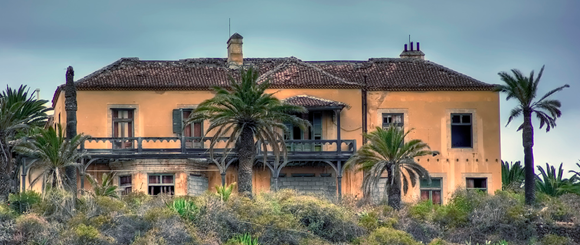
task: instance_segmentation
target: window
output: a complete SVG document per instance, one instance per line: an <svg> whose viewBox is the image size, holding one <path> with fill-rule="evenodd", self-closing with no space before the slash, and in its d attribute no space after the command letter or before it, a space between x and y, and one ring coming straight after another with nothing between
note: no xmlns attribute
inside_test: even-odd
<svg viewBox="0 0 580 245"><path fill-rule="evenodd" d="M201 121L199 122L194 122L185 126L183 132L183 136L186 137L198 137L201 139L192 139L186 140L186 147L189 148L203 148L202 146L202 142L201 138L203 137L203 132L202 123ZM191 114L193 110L189 109L183 109L182 112L182 119L184 122L188 119Z"/></svg>
<svg viewBox="0 0 580 245"><path fill-rule="evenodd" d="M313 173L292 173L291 176L294 177L315 177L315 174Z"/></svg>
<svg viewBox="0 0 580 245"><path fill-rule="evenodd" d="M383 116L383 120L382 127L385 129L389 127L391 125L393 125L397 127L403 127L404 125L404 120L403 118L404 114L402 113L383 113L382 116Z"/></svg>
<svg viewBox="0 0 580 245"><path fill-rule="evenodd" d="M421 200L431 200L433 204L441 204L442 202L441 198L442 188L442 178L431 178L431 183L426 179L421 179L420 182Z"/></svg>
<svg viewBox="0 0 580 245"><path fill-rule="evenodd" d="M479 190L485 192L487 192L487 178L466 178L466 188L469 190Z"/></svg>
<svg viewBox="0 0 580 245"><path fill-rule="evenodd" d="M134 137L134 124L133 120L134 116L134 109L112 109L113 137L117 138L121 138ZM121 139L115 141L113 145L115 149L124 149L133 147L133 140L125 140Z"/></svg>
<svg viewBox="0 0 580 245"><path fill-rule="evenodd" d="M156 195L160 193L165 193L170 195L174 195L174 175L172 174L150 174L148 177L148 191L149 195Z"/></svg>
<svg viewBox="0 0 580 245"><path fill-rule="evenodd" d="M121 192L122 195L126 195L132 192L132 176L130 175L119 176L119 185Z"/></svg>
<svg viewBox="0 0 580 245"><path fill-rule="evenodd" d="M452 148L472 148L472 114L451 114L451 144Z"/></svg>
<svg viewBox="0 0 580 245"><path fill-rule="evenodd" d="M198 122L194 122L185 126L185 122L190 116L194 109L174 109L173 112L173 129L174 133L181 135L185 137L199 137L199 139L186 139L186 148L203 148L202 140L203 134L203 121Z"/></svg>

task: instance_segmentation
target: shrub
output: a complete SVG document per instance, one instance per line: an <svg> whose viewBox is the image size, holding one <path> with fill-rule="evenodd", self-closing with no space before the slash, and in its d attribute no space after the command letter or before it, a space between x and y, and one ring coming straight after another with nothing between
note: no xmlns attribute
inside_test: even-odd
<svg viewBox="0 0 580 245"><path fill-rule="evenodd" d="M80 241L84 243L88 243L93 242L93 241L98 239L99 235L100 235L98 230L94 227L90 226L87 226L83 224L77 225L74 229L75 234L77 235Z"/></svg>
<svg viewBox="0 0 580 245"><path fill-rule="evenodd" d="M374 212L362 212L359 216L359 225L363 227L369 231L373 231L379 227L379 223L378 214Z"/></svg>
<svg viewBox="0 0 580 245"><path fill-rule="evenodd" d="M397 230L390 228L382 227L372 232L368 237L368 239L361 240L361 245L379 245L383 244L398 245L417 245L422 244L414 240L412 236L407 233L403 231Z"/></svg>
<svg viewBox="0 0 580 245"><path fill-rule="evenodd" d="M121 213L125 213L129 211L124 202L115 198L110 197L106 196L96 196L94 200L98 206L98 214L104 214Z"/></svg>
<svg viewBox="0 0 580 245"><path fill-rule="evenodd" d="M364 234L364 229L358 225L355 214L344 208L335 205L326 200L322 200L309 196L294 196L280 202L281 209L289 212L300 220L303 226L310 232L331 242L344 242L351 241ZM288 195L286 192L280 195Z"/></svg>
<svg viewBox="0 0 580 245"><path fill-rule="evenodd" d="M216 192L222 201L227 202L232 193L232 192L236 185L236 183L235 182L227 186L221 187L223 186L217 185L215 186Z"/></svg>
<svg viewBox="0 0 580 245"><path fill-rule="evenodd" d="M121 200L125 202L127 206L130 210L137 210L140 206L149 201L153 198L152 197L146 193L142 192L132 192L128 194L121 197Z"/></svg>
<svg viewBox="0 0 580 245"><path fill-rule="evenodd" d="M433 219L434 204L429 200L425 201L421 201L414 205L409 208L409 215L414 219L421 221L429 221Z"/></svg>
<svg viewBox="0 0 580 245"><path fill-rule="evenodd" d="M50 221L56 221L61 223L65 223L69 219L75 214L75 209L76 201L72 194L66 191L57 189L49 189L45 195L44 200L37 205L32 207L33 212L41 214Z"/></svg>
<svg viewBox="0 0 580 245"><path fill-rule="evenodd" d="M141 217L134 215L120 215L112 218L108 221L108 225L99 227L102 229L102 234L113 238L117 244L131 244L135 240L140 237L146 234L148 230L150 230L152 226L152 222L145 221L143 217Z"/></svg>
<svg viewBox="0 0 580 245"><path fill-rule="evenodd" d="M548 234L541 239L541 243L544 245L555 245L572 244L573 242L570 238L556 235L550 234Z"/></svg>
<svg viewBox="0 0 580 245"><path fill-rule="evenodd" d="M57 232L58 227L53 226L43 218L38 216L35 214L28 214L20 216L16 220L16 225L13 240L13 244L19 244L42 243L51 240Z"/></svg>
<svg viewBox="0 0 580 245"><path fill-rule="evenodd" d="M10 194L9 196L9 200L10 206L11 208L19 213L23 213L29 210L32 206L37 204L41 202L41 198L40 194L34 191L31 190L29 191L22 192L18 194Z"/></svg>
<svg viewBox="0 0 580 245"><path fill-rule="evenodd" d="M450 245L450 243L440 238L436 238L432 240L428 245Z"/></svg>

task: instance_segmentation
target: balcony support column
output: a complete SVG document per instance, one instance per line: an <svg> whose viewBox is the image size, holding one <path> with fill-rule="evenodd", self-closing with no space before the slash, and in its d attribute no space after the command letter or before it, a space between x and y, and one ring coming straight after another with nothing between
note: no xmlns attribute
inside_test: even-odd
<svg viewBox="0 0 580 245"><path fill-rule="evenodd" d="M337 164L337 183L338 195L338 199L339 201L342 200L342 165L341 161L338 161Z"/></svg>
<svg viewBox="0 0 580 245"><path fill-rule="evenodd" d="M341 136L341 125L340 114L341 110L335 110L335 112L337 120L337 151L339 155L341 152L342 145Z"/></svg>

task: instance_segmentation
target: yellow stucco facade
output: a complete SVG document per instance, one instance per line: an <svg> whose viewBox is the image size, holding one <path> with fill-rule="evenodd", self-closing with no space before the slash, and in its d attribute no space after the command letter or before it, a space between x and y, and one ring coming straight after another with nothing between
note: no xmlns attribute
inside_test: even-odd
<svg viewBox="0 0 580 245"><path fill-rule="evenodd" d="M383 113L403 113L405 130L414 129L409 138L424 140L433 150L439 151L440 155L421 157L416 160L434 176L442 179L441 192L445 201L455 189L466 187L466 178L487 178L486 188L489 193L501 188L499 108L499 93L488 91L369 91L367 95L367 126L369 132L383 125ZM139 137L169 137L176 136L172 130L172 110L180 108L194 108L203 101L213 97L213 92L204 90L199 91L77 91L78 115L77 131L95 137L113 137L111 108L134 108L134 136ZM151 173L170 173L175 175L175 195L187 195L187 173L198 173L207 177L210 190L221 182L219 171L211 164L204 169L195 168L183 161L158 159L111 163L108 167L92 168L93 175L99 175L108 170L116 171L118 175L128 174L132 175L132 191L147 191L147 175ZM277 98L283 99L298 95L306 95L344 103L348 106L341 111L341 138L356 140L359 148L362 144L362 98L360 89L269 89L267 93L275 93ZM451 148L451 113L468 113L472 115L473 146L469 148ZM342 180L342 189L344 194L361 196L362 172L346 171ZM271 173L265 168L256 168L254 179L254 191L269 191ZM336 120L329 114L323 117L323 139L336 139ZM327 167L291 167L283 169L281 173L333 173L333 168ZM64 92L61 92L55 104L55 123L66 124L66 113L64 109ZM403 198L407 201L414 201L420 198L420 186L416 185ZM178 142L149 142L147 146L164 147L180 147ZM236 167L230 167L227 172L226 179L228 183L237 182ZM87 143L86 148L103 147L105 143Z"/></svg>

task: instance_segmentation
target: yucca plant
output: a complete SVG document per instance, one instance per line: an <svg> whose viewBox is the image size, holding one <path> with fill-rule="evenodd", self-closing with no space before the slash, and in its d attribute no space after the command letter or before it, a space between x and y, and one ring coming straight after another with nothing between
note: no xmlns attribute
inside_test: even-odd
<svg viewBox="0 0 580 245"><path fill-rule="evenodd" d="M236 182L226 186L221 186L217 185L215 186L217 195L220 196L220 197L223 202L227 202L236 184Z"/></svg>
<svg viewBox="0 0 580 245"><path fill-rule="evenodd" d="M198 208L193 201L190 201L183 198L175 198L171 204L167 204L168 208L169 208L177 213L183 218L189 220L193 221L199 209Z"/></svg>
<svg viewBox="0 0 580 245"><path fill-rule="evenodd" d="M102 175L101 181L100 185L99 183L91 174L87 175L88 179L88 180L92 186L93 191L92 194L96 196L105 196L115 198L119 198L117 191L118 187L114 185L114 178L117 174L110 174L106 173Z"/></svg>
<svg viewBox="0 0 580 245"><path fill-rule="evenodd" d="M525 171L520 161L514 163L510 163L506 161L501 161L502 179L502 190L515 189L519 189L522 187L525 177Z"/></svg>
<svg viewBox="0 0 580 245"><path fill-rule="evenodd" d="M536 190L542 192L548 195L556 197L568 193L574 193L580 195L580 183L574 183L573 179L564 178L563 175L564 169L561 163L557 172L555 167L550 165L546 162L546 169L542 168L541 166L537 166L540 173L542 177L536 176Z"/></svg>

